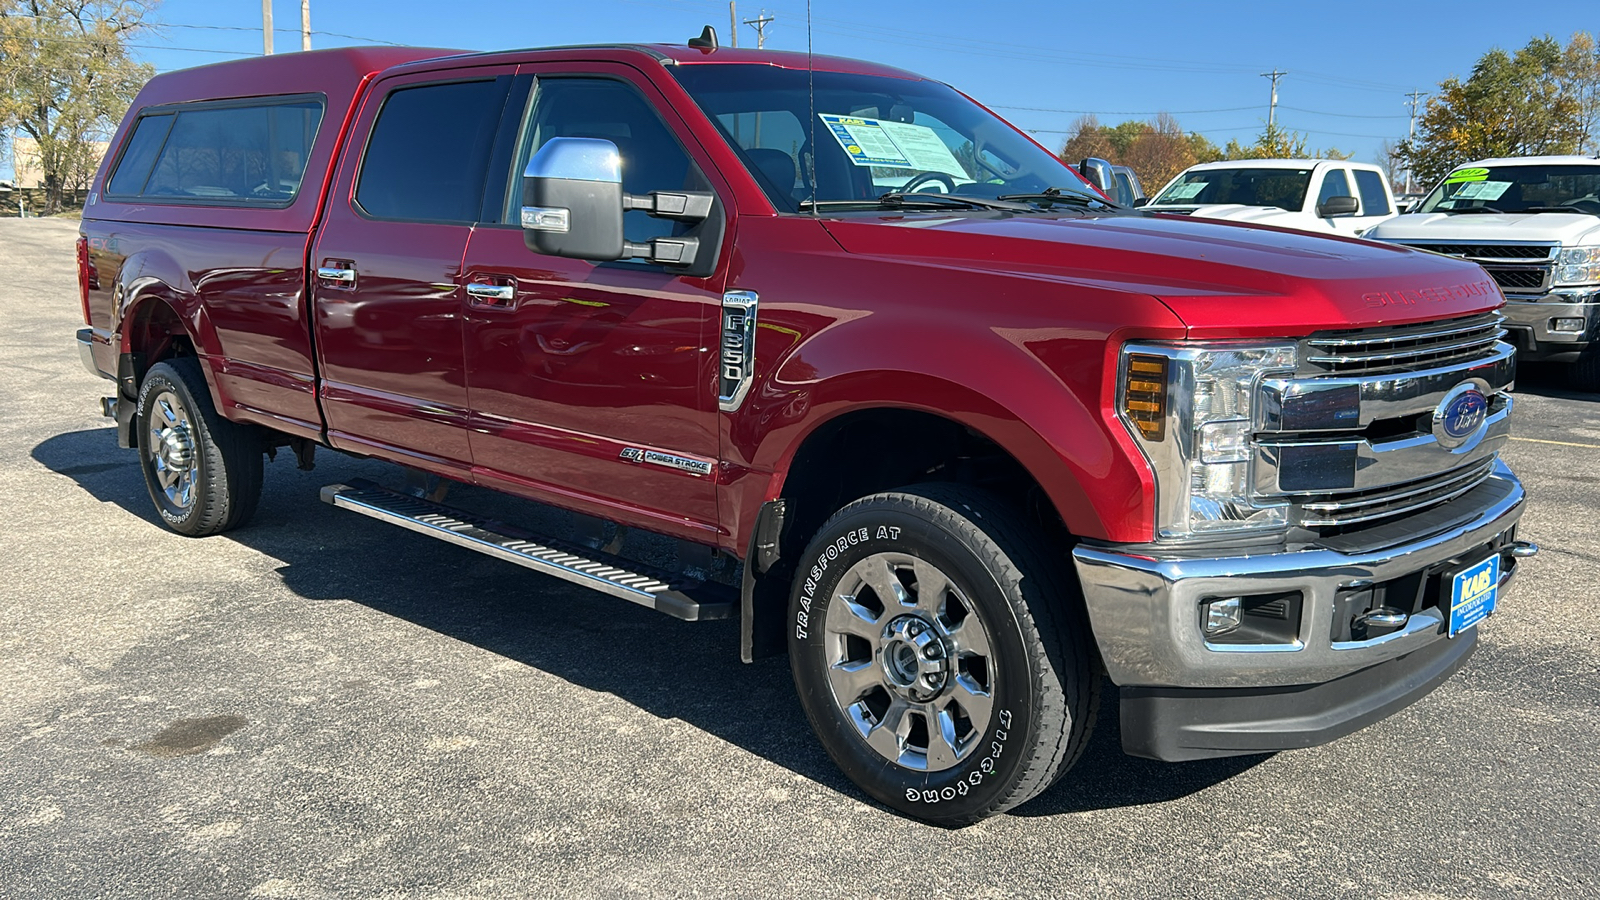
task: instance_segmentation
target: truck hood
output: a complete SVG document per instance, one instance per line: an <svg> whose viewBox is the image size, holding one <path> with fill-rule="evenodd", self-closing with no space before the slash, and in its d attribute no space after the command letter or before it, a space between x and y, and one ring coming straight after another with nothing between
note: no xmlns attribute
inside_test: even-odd
<svg viewBox="0 0 1600 900"><path fill-rule="evenodd" d="M1195 337L1299 336L1315 330L1431 320L1489 310L1503 302L1497 287L1476 264L1369 241L1276 228L1168 215L1079 216L977 213L948 216L898 214L824 219L823 224L846 252L881 257L887 262L996 272L1056 283L1078 283L1156 297L1183 320ZM1070 299L1071 292L1043 291L1039 294Z"/></svg>
<svg viewBox="0 0 1600 900"><path fill-rule="evenodd" d="M1471 241L1475 240L1558 241L1567 246L1588 243L1600 243L1600 217L1578 213L1460 214L1429 213L1402 215L1382 223L1366 234L1368 238L1385 241Z"/></svg>

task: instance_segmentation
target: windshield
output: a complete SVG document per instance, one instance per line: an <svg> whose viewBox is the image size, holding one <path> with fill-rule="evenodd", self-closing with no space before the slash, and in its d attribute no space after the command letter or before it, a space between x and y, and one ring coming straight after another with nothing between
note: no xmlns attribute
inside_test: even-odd
<svg viewBox="0 0 1600 900"><path fill-rule="evenodd" d="M1456 213L1478 209L1488 212L1520 213L1549 211L1572 212L1600 215L1600 165L1517 165L1486 168L1472 167L1457 169L1445 178L1414 211L1418 213Z"/></svg>
<svg viewBox="0 0 1600 900"><path fill-rule="evenodd" d="M1311 177L1312 169L1254 168L1227 168L1187 171L1166 187L1150 205L1179 205L1238 204L1250 206L1275 206L1291 211L1299 211L1303 206Z"/></svg>
<svg viewBox="0 0 1600 900"><path fill-rule="evenodd" d="M875 204L882 194L905 191L989 199L1011 194L1031 194L1058 187L1065 195L1100 199L1069 166L948 86L931 81L816 71L814 104L808 88L808 71L765 65L717 64L672 66L671 71L741 157L778 209L795 212L814 197L819 204L852 203Z"/></svg>

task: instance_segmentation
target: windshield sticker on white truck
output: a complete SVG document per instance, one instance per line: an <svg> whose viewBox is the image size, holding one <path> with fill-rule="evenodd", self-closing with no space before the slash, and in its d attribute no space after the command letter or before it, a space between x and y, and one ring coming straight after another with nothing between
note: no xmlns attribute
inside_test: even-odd
<svg viewBox="0 0 1600 900"><path fill-rule="evenodd" d="M1162 199L1162 202L1192 199L1208 186L1207 182L1197 181L1173 186Z"/></svg>
<svg viewBox="0 0 1600 900"><path fill-rule="evenodd" d="M903 168L938 172L967 179L967 172L933 129L926 126L868 118L818 114L820 118L855 166Z"/></svg>
<svg viewBox="0 0 1600 900"><path fill-rule="evenodd" d="M1478 200L1491 201L1499 199L1510 186L1511 182L1485 180L1465 183L1449 198L1453 200Z"/></svg>
<svg viewBox="0 0 1600 900"><path fill-rule="evenodd" d="M1445 180L1445 184L1480 181L1486 180L1490 171L1485 168L1466 168L1453 171Z"/></svg>

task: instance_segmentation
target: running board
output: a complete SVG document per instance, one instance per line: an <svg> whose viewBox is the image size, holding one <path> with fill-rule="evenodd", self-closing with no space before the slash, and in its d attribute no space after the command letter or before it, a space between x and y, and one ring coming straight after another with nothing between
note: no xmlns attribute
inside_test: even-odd
<svg viewBox="0 0 1600 900"><path fill-rule="evenodd" d="M532 569L598 591L630 601L680 619L691 621L731 618L737 610L735 601L699 601L684 593L702 586L698 583L675 583L672 576L662 572L635 570L570 552L548 540L490 520L359 479L348 485L340 484L325 486L320 493L324 502Z"/></svg>

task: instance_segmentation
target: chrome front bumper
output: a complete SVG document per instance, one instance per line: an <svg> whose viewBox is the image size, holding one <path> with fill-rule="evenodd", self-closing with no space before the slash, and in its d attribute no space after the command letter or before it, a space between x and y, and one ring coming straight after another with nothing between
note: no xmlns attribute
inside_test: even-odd
<svg viewBox="0 0 1600 900"><path fill-rule="evenodd" d="M1335 642L1332 629L1337 594L1361 582L1381 583L1436 566L1466 554L1492 549L1509 554L1509 532L1521 516L1525 491L1504 463L1495 461L1493 474L1484 485L1458 502L1470 502L1477 493L1496 498L1470 519L1433 535L1377 551L1348 553L1330 549L1250 554L1219 558L1154 558L1080 544L1073 552L1094 634L1111 679L1119 685L1200 688L1246 688L1315 684L1337 679L1447 639L1445 614L1432 606L1412 615L1400 631L1363 641ZM1237 596L1298 591L1304 596L1298 638L1292 645L1207 644L1200 628L1200 605L1209 600ZM1515 567L1508 564L1501 587L1508 582Z"/></svg>
<svg viewBox="0 0 1600 900"><path fill-rule="evenodd" d="M1600 323L1600 292L1591 291L1587 293L1550 294L1524 300L1516 295L1508 296L1503 312L1506 317L1506 325L1515 338L1521 355L1528 359L1543 359L1555 354L1575 353L1593 341ZM1581 332L1553 331L1550 324L1557 318L1582 318L1586 324Z"/></svg>

